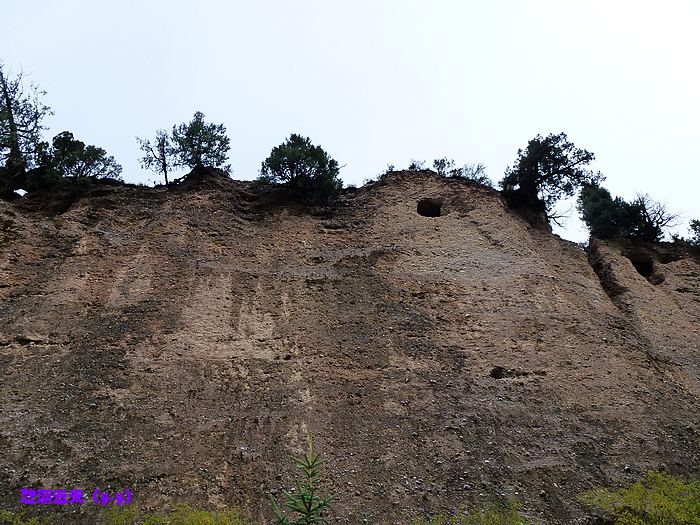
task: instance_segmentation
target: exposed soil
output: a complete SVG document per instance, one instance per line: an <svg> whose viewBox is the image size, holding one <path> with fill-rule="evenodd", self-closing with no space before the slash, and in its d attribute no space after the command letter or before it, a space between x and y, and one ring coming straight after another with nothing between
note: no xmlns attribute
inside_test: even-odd
<svg viewBox="0 0 700 525"><path fill-rule="evenodd" d="M500 496L518 497L535 523L563 524L587 523L576 494L593 487L630 481L652 468L687 474L700 467L700 263L694 254L649 250L641 273L629 247L595 241L587 252L510 213L496 191L466 182L404 171L345 195L335 215L314 214L294 205L273 206L248 183L223 180L173 188L104 187L49 213L42 202L28 197L0 205L0 507L18 508L20 487L85 488L129 487L137 505L154 510L180 501L210 508L236 502L255 517L270 519L269 493L290 486L296 474L289 457L302 451L307 430L315 434L317 448L330 460L324 468L325 491L338 494L331 522L393 524ZM60 511L65 523L94 523L93 504Z"/></svg>

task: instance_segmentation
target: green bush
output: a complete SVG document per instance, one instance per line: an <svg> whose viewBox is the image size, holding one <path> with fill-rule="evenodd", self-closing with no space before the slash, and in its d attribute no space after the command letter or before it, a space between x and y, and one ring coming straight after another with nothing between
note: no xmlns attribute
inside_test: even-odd
<svg viewBox="0 0 700 525"><path fill-rule="evenodd" d="M688 481L665 473L649 472L639 481L629 486L613 491L605 489L598 489L580 496L580 501L591 508L603 512L613 525L700 525L700 480Z"/></svg>
<svg viewBox="0 0 700 525"><path fill-rule="evenodd" d="M529 525L531 522L520 513L521 505L518 501L511 501L505 504L497 503L492 503L483 508L476 509L466 514L461 513L451 516L438 516L432 517L429 521L419 520L414 521L414 525Z"/></svg>

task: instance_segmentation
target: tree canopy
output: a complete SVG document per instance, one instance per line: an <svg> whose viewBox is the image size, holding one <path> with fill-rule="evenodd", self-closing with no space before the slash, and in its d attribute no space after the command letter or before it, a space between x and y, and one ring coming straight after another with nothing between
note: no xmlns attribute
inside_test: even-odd
<svg viewBox="0 0 700 525"><path fill-rule="evenodd" d="M122 168L115 160L113 156L109 156L106 151L102 148L91 145L87 145L83 142L74 138L71 132L65 131L55 136L50 147L45 142L42 146L40 155L42 163L62 176L67 177L100 179L107 178L120 180Z"/></svg>
<svg viewBox="0 0 700 525"><path fill-rule="evenodd" d="M309 138L293 133L284 143L273 148L270 155L262 164L260 175L260 180L285 184L294 197L311 204L327 204L338 196L342 187L342 182L339 178L340 165L319 146L314 146Z"/></svg>
<svg viewBox="0 0 700 525"><path fill-rule="evenodd" d="M174 126L172 132L172 152L176 160L176 165L192 168L198 165L204 165L216 167L223 167L227 161L230 141L226 134L226 127L222 124L205 123L204 119L205 115L199 111L194 114L192 121Z"/></svg>
<svg viewBox="0 0 700 525"><path fill-rule="evenodd" d="M578 206L582 219L587 225L592 236L601 239L625 238L635 240L658 241L663 238L665 228L671 225L677 217L667 209L665 205L654 201L647 195L640 194L630 203L619 197L613 198L608 190L596 185L587 185L582 188L578 200Z"/></svg>
<svg viewBox="0 0 700 525"><path fill-rule="evenodd" d="M45 94L32 84L25 85L22 72L13 77L0 61L0 194L4 197L11 198L15 195L14 190L19 189L26 184L26 170L34 165L37 151L43 130L42 121L46 115L51 114L51 109L40 101L40 97Z"/></svg>
<svg viewBox="0 0 700 525"><path fill-rule="evenodd" d="M33 84L25 85L22 72L12 78L4 65L0 62L0 156L7 170L13 172L17 170L22 171L31 165L43 129L42 122L45 116L51 114L51 109L42 103L40 99L45 93Z"/></svg>
<svg viewBox="0 0 700 525"><path fill-rule="evenodd" d="M599 172L595 173L585 168L595 158L593 154L577 147L569 141L565 132L558 135L551 134L546 137L538 135L529 142L525 150L519 150L517 159L513 167L507 169L504 177L500 182L506 197L513 207L524 206L542 208L549 219L552 215L552 211L557 201L566 196L574 196L579 187L600 183L604 178Z"/></svg>
<svg viewBox="0 0 700 525"><path fill-rule="evenodd" d="M700 220L691 220L689 226L690 231L692 235L688 241L692 246L700 247Z"/></svg>

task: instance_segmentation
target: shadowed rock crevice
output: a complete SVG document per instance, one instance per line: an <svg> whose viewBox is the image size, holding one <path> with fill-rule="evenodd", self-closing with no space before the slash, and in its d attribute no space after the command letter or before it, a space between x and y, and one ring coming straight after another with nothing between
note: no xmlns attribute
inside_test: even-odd
<svg viewBox="0 0 700 525"><path fill-rule="evenodd" d="M627 291L627 289L618 279L613 270L611 261L607 260L601 249L601 242L596 239L591 239L586 249L588 261L598 278L603 289L611 299Z"/></svg>

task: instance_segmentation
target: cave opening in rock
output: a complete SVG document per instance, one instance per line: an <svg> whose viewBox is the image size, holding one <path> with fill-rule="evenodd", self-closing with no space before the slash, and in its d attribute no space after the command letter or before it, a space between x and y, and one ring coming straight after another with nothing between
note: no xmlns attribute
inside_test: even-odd
<svg viewBox="0 0 700 525"><path fill-rule="evenodd" d="M441 217L442 199L426 198L418 201L417 206L417 213L422 216L429 217Z"/></svg>
<svg viewBox="0 0 700 525"><path fill-rule="evenodd" d="M648 280L654 275L654 263L650 256L643 255L631 254L626 256L630 261L637 272L642 276Z"/></svg>

